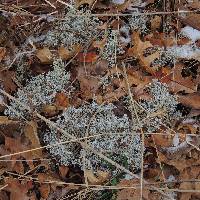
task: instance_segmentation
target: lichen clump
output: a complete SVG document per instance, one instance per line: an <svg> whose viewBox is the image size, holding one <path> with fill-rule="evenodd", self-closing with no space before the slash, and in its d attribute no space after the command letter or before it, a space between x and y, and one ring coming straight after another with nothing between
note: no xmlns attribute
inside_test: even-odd
<svg viewBox="0 0 200 200"><path fill-rule="evenodd" d="M60 60L55 60L53 63L53 70L39 75L31 78L23 88L18 89L17 93L15 95L16 99L22 104L23 104L30 109L36 110L39 111L42 107L43 105L47 105L52 103L56 95L56 93L61 92L66 92L66 86L69 82L70 78L70 74L66 72L64 63ZM16 101L12 100L9 107L5 110L5 114L10 116L11 117L19 117L19 118L28 116L26 108L22 106Z"/></svg>
<svg viewBox="0 0 200 200"><path fill-rule="evenodd" d="M141 160L141 143L139 134L136 134L136 132L131 132L131 127L129 119L125 114L122 118L116 116L112 110L116 107L112 104L104 105L99 105L95 103L90 104L82 106L78 108L71 107L65 110L56 122L57 126L61 128L71 135L79 139L88 136L94 136L93 138L88 139L87 143L97 151L101 152L114 160L121 156L126 156L128 164L136 169L140 168ZM75 142L68 142L68 143L59 145L54 147L50 148L50 153L54 156L59 157L60 162L65 165L77 165L83 168L84 162L86 168L95 170L99 169L103 169L107 168L103 160L96 155L89 151L85 150L81 147L79 143ZM60 142L69 141L70 139L68 136L62 133L58 133L58 131L52 128L50 131L45 134L44 139L45 143L51 145ZM100 136L95 136L101 134Z"/></svg>
<svg viewBox="0 0 200 200"><path fill-rule="evenodd" d="M43 42L47 45L52 46L58 46L62 45L66 47L71 48L75 45L79 44L80 45L85 45L91 41L92 39L96 38L99 33L99 29L97 28L101 25L101 21L96 17L92 16L91 15L90 11L78 11L74 9L67 9L64 19L56 22L52 30L49 30L46 35L45 41Z"/></svg>

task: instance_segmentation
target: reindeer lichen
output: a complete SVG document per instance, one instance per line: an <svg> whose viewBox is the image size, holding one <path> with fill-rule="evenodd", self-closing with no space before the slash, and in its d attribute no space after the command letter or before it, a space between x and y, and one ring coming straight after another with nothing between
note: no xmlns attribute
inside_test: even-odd
<svg viewBox="0 0 200 200"><path fill-rule="evenodd" d="M39 75L31 78L24 87L20 88L15 95L16 99L23 104L31 109L36 110L40 110L43 105L51 104L57 92L66 92L65 90L65 86L69 83L70 75L65 71L65 67L64 63L60 60L55 60L53 63L53 70L45 74L45 73ZM10 116L11 117L26 117L27 115L27 111L24 107L19 105L16 101L12 100L9 107L5 110L5 114Z"/></svg>

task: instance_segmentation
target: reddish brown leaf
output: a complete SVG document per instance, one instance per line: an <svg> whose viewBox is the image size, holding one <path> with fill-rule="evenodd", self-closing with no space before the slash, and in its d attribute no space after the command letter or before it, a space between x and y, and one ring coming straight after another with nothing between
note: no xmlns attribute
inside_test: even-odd
<svg viewBox="0 0 200 200"><path fill-rule="evenodd" d="M79 62L92 63L96 61L97 61L98 55L94 52L88 52L87 54L81 53L78 54L77 58Z"/></svg>
<svg viewBox="0 0 200 200"><path fill-rule="evenodd" d="M185 105L191 107L195 109L200 109L200 94L198 93L192 93L194 94L180 95L178 96L179 102L180 102Z"/></svg>
<svg viewBox="0 0 200 200"><path fill-rule="evenodd" d="M57 93L55 97L55 105L57 106L66 108L67 107L70 105L69 102L69 98L65 95L67 94L61 93Z"/></svg>

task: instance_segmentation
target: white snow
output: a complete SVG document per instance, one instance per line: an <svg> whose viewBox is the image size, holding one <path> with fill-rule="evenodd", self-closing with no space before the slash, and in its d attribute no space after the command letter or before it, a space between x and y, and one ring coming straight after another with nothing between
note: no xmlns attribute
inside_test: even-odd
<svg viewBox="0 0 200 200"><path fill-rule="evenodd" d="M167 50L169 53L170 54L175 57L178 58L185 58L189 59L194 58L200 56L200 49L194 45L189 45L175 46L177 45L174 46L167 49Z"/></svg>
<svg viewBox="0 0 200 200"><path fill-rule="evenodd" d="M193 28L189 26L185 26L187 27L182 28L181 33L182 35L192 40L192 42L195 42L200 39L200 31Z"/></svg>
<svg viewBox="0 0 200 200"><path fill-rule="evenodd" d="M124 0L112 0L113 3L116 4L120 5L124 3L126 1Z"/></svg>
<svg viewBox="0 0 200 200"><path fill-rule="evenodd" d="M125 37L121 36L120 37L119 39L122 44L129 44L127 43L131 42L131 37L129 33L130 29L129 27L125 25L126 26L122 26L120 29L120 33L123 33Z"/></svg>
<svg viewBox="0 0 200 200"><path fill-rule="evenodd" d="M178 133L177 135L176 133L173 139L173 146L177 147L179 144L180 142Z"/></svg>

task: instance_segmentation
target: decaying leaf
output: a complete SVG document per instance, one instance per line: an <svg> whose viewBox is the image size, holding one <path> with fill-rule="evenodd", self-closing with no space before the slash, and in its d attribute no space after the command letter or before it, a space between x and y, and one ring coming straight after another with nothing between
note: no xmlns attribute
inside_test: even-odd
<svg viewBox="0 0 200 200"><path fill-rule="evenodd" d="M136 200L140 200L141 198L141 192L139 187L137 187L139 183L139 180L133 179L131 180L121 180L119 184L116 186L128 187L132 187L134 188L127 189L123 189L118 191L117 194L117 200L132 200L132 199ZM149 191L147 189L143 189L143 191L142 195L144 199L148 199L148 197ZM135 185L135 189L134 187Z"/></svg>
<svg viewBox="0 0 200 200"><path fill-rule="evenodd" d="M2 85L6 92L11 93L9 92L14 92L17 88L16 84L14 82L15 72L13 71L3 71L1 72L0 73L0 80Z"/></svg>
<svg viewBox="0 0 200 200"><path fill-rule="evenodd" d="M68 59L72 56L72 52L65 48L66 47L61 46L60 48L59 46L58 53L59 57L63 60L67 60Z"/></svg>
<svg viewBox="0 0 200 200"><path fill-rule="evenodd" d="M33 148L37 148L41 147L37 131L37 127L38 127L37 123L35 121L31 121L29 122L28 122L24 129L25 136L29 139L31 143L31 147ZM35 155L38 155L38 158L41 158L42 156L42 150L39 150L35 152Z"/></svg>
<svg viewBox="0 0 200 200"><path fill-rule="evenodd" d="M37 50L36 54L37 58L40 58L38 59L42 62L40 63L46 64L51 63L53 58L53 56L50 50L48 49L50 48L45 47L42 49Z"/></svg>
<svg viewBox="0 0 200 200"><path fill-rule="evenodd" d="M42 198L47 199L50 193L50 191L51 189L49 184L41 184L41 186L39 188L40 193L42 197Z"/></svg>
<svg viewBox="0 0 200 200"><path fill-rule="evenodd" d="M6 190L10 192L10 200L30 200L30 196L28 194L29 188L30 190L33 186L31 181L26 182L25 180L25 182L21 182L17 179L12 179L10 178L6 180L6 182L8 185L8 187L6 187Z"/></svg>
<svg viewBox="0 0 200 200"><path fill-rule="evenodd" d="M182 64L178 63L175 67L175 70L171 73L170 77L167 82L169 87L173 92L177 92L184 91L187 93L193 93L197 91L198 83L199 80L197 79L193 79L191 76L187 77L183 77L182 75L182 71L184 66Z"/></svg>
<svg viewBox="0 0 200 200"><path fill-rule="evenodd" d="M86 170L85 172L85 176L86 176L90 184L95 184L93 185L97 184L101 184L107 180L109 176L109 173L105 171L97 171L95 175L91 170Z"/></svg>
<svg viewBox="0 0 200 200"><path fill-rule="evenodd" d="M59 112L58 107L55 105L47 105L43 106L43 107L41 111L43 111L41 112L45 114L44 115L49 117L54 116Z"/></svg>
<svg viewBox="0 0 200 200"><path fill-rule="evenodd" d="M12 124L19 123L19 121L10 120L8 117L4 116L0 116L0 125L5 125Z"/></svg>
<svg viewBox="0 0 200 200"><path fill-rule="evenodd" d="M154 46L148 41L143 42L140 38L139 33L140 32L135 32L132 34L132 38L133 42L132 42L134 46L128 50L128 55L131 56L135 56L138 60L139 58L140 63L146 71L150 73L151 74L153 74L158 70L153 67L151 67L151 63L157 58L159 58L159 52L156 51L156 52L150 55L145 57L144 55L144 51L148 48L152 48Z"/></svg>
<svg viewBox="0 0 200 200"><path fill-rule="evenodd" d="M160 28L161 23L161 19L162 20L160 16L155 16L151 21L151 27L153 31L155 31Z"/></svg>
<svg viewBox="0 0 200 200"><path fill-rule="evenodd" d="M56 106L65 108L69 106L70 105L69 100L69 98L65 95L67 94L61 93L57 93L55 97L55 104Z"/></svg>
<svg viewBox="0 0 200 200"><path fill-rule="evenodd" d="M178 95L179 102L180 102L185 105L191 107L195 109L200 109L200 94L198 93L192 93L194 94L182 95Z"/></svg>
<svg viewBox="0 0 200 200"><path fill-rule="evenodd" d="M69 167L62 165L60 166L59 167L59 171L62 178L65 179L67 174L68 174L69 170Z"/></svg>
<svg viewBox="0 0 200 200"><path fill-rule="evenodd" d="M2 47L0 47L0 63L2 61L6 54L6 48Z"/></svg>

